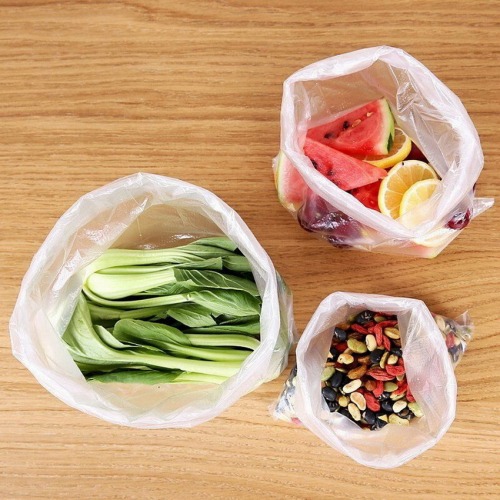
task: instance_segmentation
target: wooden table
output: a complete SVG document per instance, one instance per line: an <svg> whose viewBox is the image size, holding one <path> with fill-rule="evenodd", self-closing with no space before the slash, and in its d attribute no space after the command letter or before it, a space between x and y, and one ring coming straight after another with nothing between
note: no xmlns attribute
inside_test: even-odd
<svg viewBox="0 0 500 500"><path fill-rule="evenodd" d="M0 1L0 103L1 318L0 498L15 498L322 498L499 497L498 476L498 328L499 214L493 208L474 221L443 254L433 261L335 250L301 230L276 200L270 165L279 145L279 115L283 80L297 69L319 59L363 47L385 44L402 47L425 64L462 99L480 134L487 163L477 185L478 196L494 196L499 180L499 1L342 2L246 1L92 1ZM327 447L307 430L272 421L268 412L285 379L285 375L248 395L215 420L190 430L138 430L114 426L69 408L44 390L10 353L8 323L22 279L33 256L60 215L83 194L110 181L138 171L174 176L212 190L242 215L294 292L295 317L300 332L323 297L336 290L389 294L422 298L433 311L454 316L468 309L477 327L470 348L456 371L459 388L457 417L447 435L432 449L398 470L380 471L365 468Z"/></svg>

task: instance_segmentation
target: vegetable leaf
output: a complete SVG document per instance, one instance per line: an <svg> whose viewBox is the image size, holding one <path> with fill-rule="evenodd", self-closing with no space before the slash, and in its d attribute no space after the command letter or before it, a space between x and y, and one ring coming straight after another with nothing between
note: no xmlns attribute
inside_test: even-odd
<svg viewBox="0 0 500 500"><path fill-rule="evenodd" d="M137 320L121 320L115 325L114 334L120 341L143 342L169 352L195 358L199 358L211 361L242 361L249 355L248 351L240 351L232 349L216 349L193 347L188 338L179 330L173 327L167 325Z"/></svg>
<svg viewBox="0 0 500 500"><path fill-rule="evenodd" d="M234 316L249 316L259 314L261 305L260 300L243 291L233 290L219 290L203 290L192 292L187 295L188 299L195 303L203 306L217 314L230 314Z"/></svg>
<svg viewBox="0 0 500 500"><path fill-rule="evenodd" d="M153 385L169 383L212 383L219 384L224 382L228 378L218 376L201 374L190 372L183 372L179 370L164 371L152 370L130 370L118 370L107 373L99 374L100 373L91 374L88 378L89 381L94 381L104 383L135 383Z"/></svg>
<svg viewBox="0 0 500 500"><path fill-rule="evenodd" d="M236 276L222 274L212 270L204 271L196 270L174 269L174 275L178 282L186 282L193 283L195 287L204 288L210 288L236 290L244 291L256 297L260 297L259 292L255 284L255 282Z"/></svg>
<svg viewBox="0 0 500 500"><path fill-rule="evenodd" d="M205 245L225 249L233 252L238 249L237 245L233 241L227 237L206 237L208 238L203 238L196 241L196 244L201 245Z"/></svg>
<svg viewBox="0 0 500 500"><path fill-rule="evenodd" d="M224 267L229 270L235 272L252 272L250 264L248 260L245 256L236 255L230 256L229 255L222 258Z"/></svg>

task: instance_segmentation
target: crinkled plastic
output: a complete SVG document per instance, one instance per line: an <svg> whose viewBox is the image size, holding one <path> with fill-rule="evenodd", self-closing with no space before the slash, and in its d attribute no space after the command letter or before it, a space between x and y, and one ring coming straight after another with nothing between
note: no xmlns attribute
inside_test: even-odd
<svg viewBox="0 0 500 500"><path fill-rule="evenodd" d="M261 384L278 376L286 365L294 327L290 293L277 274L269 257L237 213L211 192L179 180L150 174L139 173L115 181L82 197L59 220L35 256L24 279L10 323L13 355L26 366L47 390L70 406L113 423L142 428L191 427L215 417L241 397ZM74 309L82 284L82 269L110 247L131 248L150 248L176 246L201 237L224 234L233 240L250 262L262 300L261 323L261 345L245 360L240 371L220 386L179 384L152 386L136 384L99 384L87 382L71 357L61 338Z"/></svg>
<svg viewBox="0 0 500 500"><path fill-rule="evenodd" d="M276 174L278 162L286 162L288 167L296 169L307 185L306 200L313 193L310 210L315 210L319 197L322 210L326 204L334 219L332 223L309 230L337 246L347 246L362 250L386 253L404 254L430 258L439 254L461 231L448 228L447 223L453 218L475 217L493 205L493 199L474 197L474 186L482 169L484 160L478 134L461 101L426 67L402 50L385 46L364 49L319 61L296 72L284 82L281 116L281 152L272 164ZM398 126L412 138L441 177L442 181L432 197L401 218L395 220L374 210L368 209L349 193L342 190L313 168L312 162L302 153L307 129L330 121L349 110L384 96L389 102ZM285 207L296 217L300 204L287 203L280 194L280 198Z"/></svg>
<svg viewBox="0 0 500 500"><path fill-rule="evenodd" d="M442 316L433 316L422 301L408 298L400 298L377 295L336 292L324 299L314 313L298 343L296 354L296 363L273 410L274 418L303 425L336 450L367 466L384 469L397 467L414 458L437 443L449 428L455 417L457 387L453 369L460 359L472 334L472 326L467 314L454 321ZM377 431L363 429L338 412L331 413L322 395L321 388L321 376L330 348L332 337L332 328L352 314L366 309L393 314L397 314L408 385L425 416L411 420L410 426L388 425Z"/></svg>

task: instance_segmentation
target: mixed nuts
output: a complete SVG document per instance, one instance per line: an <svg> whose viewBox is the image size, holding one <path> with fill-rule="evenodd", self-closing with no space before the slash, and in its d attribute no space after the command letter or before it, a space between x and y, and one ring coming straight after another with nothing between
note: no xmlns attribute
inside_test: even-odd
<svg viewBox="0 0 500 500"><path fill-rule="evenodd" d="M394 315L366 310L351 316L344 324L339 324L331 330L332 338L331 348L322 373L321 388L323 397L331 412L339 412L363 428L377 430L390 423L408 426L411 419L423 416L423 412L415 400L407 383L397 317ZM471 330L465 317L457 321L438 315L432 315L444 339L453 365L459 362L471 337ZM292 370L273 414L278 418L292 423L301 424L294 411L297 365Z"/></svg>
<svg viewBox="0 0 500 500"><path fill-rule="evenodd" d="M347 322L339 324L333 329L331 346L322 377L322 394L331 412L339 412L362 427L372 430L380 429L389 423L407 426L412 418L421 416L422 412L415 400L407 384L397 319L396 315L365 310L351 317Z"/></svg>

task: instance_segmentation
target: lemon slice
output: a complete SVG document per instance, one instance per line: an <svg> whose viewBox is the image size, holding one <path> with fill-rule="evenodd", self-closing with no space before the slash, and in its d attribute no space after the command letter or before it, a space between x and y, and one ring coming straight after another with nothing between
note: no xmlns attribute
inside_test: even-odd
<svg viewBox="0 0 500 500"><path fill-rule="evenodd" d="M420 181L428 179L438 179L437 175L433 168L428 164L424 162L416 160L403 161L394 166L383 180L380 186L378 198L379 209L382 213L395 219L399 217L400 213L400 205L403 197L406 192L411 186Z"/></svg>
<svg viewBox="0 0 500 500"><path fill-rule="evenodd" d="M395 128L394 140L390 150L389 149L388 155L380 156L370 156L360 157L358 158L380 168L389 168L404 160L409 154L411 150L412 144L410 137L405 134L401 129Z"/></svg>
<svg viewBox="0 0 500 500"><path fill-rule="evenodd" d="M399 214L399 216L402 216L413 209L418 205L428 200L432 195L440 182L438 179L427 179L415 183L405 192L401 200Z"/></svg>
<svg viewBox="0 0 500 500"><path fill-rule="evenodd" d="M444 227L433 231L424 237L412 240L417 244L423 246L432 248L439 247L447 243L459 234L457 231Z"/></svg>

